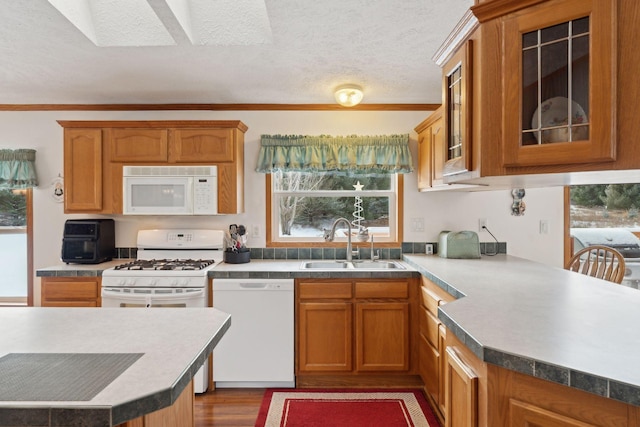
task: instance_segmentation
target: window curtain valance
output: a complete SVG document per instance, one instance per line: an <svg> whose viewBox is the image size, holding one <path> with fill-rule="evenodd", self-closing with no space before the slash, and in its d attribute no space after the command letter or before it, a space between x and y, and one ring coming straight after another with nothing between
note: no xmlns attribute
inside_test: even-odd
<svg viewBox="0 0 640 427"><path fill-rule="evenodd" d="M316 172L335 171L350 173L369 173L384 174L413 172L412 159L409 147L409 134L403 135L359 136L336 137L323 135L317 136L283 135L262 135L257 172L270 173L277 170L286 171Z"/></svg>
<svg viewBox="0 0 640 427"><path fill-rule="evenodd" d="M0 188L7 189L18 189L38 186L35 168L35 163L36 151L32 149L19 149L15 150L7 149L0 149Z"/></svg>

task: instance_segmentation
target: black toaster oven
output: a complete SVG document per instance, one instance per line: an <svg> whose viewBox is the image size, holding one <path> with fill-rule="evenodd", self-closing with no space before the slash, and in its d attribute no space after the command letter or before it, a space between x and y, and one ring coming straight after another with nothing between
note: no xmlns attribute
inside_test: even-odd
<svg viewBox="0 0 640 427"><path fill-rule="evenodd" d="M61 258L64 263L95 264L111 260L115 255L115 225L113 219L79 219L65 221L62 243Z"/></svg>

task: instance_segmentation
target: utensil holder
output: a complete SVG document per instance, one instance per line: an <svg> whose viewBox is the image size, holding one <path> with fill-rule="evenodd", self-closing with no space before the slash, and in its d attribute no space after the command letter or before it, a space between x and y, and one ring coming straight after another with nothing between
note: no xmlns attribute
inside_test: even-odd
<svg viewBox="0 0 640 427"><path fill-rule="evenodd" d="M223 256L223 261L226 263L236 264L243 263L250 263L250 253L249 249L244 251L224 251Z"/></svg>

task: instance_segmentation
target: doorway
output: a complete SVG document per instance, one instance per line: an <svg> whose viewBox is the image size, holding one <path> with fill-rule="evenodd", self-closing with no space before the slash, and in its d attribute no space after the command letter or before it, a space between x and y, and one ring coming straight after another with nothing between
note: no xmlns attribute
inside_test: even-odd
<svg viewBox="0 0 640 427"><path fill-rule="evenodd" d="M33 240L32 229L32 189L0 189L0 257L3 261L3 273L0 277L0 306L16 306L33 305L33 275L32 244Z"/></svg>

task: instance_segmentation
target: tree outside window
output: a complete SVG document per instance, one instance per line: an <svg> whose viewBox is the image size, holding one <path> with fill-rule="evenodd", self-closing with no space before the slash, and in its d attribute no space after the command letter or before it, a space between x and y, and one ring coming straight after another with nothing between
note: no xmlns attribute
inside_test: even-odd
<svg viewBox="0 0 640 427"><path fill-rule="evenodd" d="M274 241L323 241L323 229L330 227L337 218L345 218L352 222L352 232L357 233L359 225L368 229L370 234L374 234L378 241L395 241L397 201L396 192L397 178L395 174L379 175L358 174L354 175L326 172L320 173L275 171L272 175L272 237ZM336 235L336 239L346 238L346 226ZM362 189L358 190L360 184Z"/></svg>

